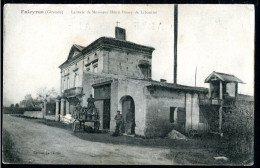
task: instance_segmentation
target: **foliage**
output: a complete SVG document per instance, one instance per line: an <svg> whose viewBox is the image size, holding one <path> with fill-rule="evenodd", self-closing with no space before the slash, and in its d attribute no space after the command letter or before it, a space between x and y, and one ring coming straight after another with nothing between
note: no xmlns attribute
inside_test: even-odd
<svg viewBox="0 0 260 168"><path fill-rule="evenodd" d="M253 104L246 102L241 102L243 101L239 102L232 108L230 113L224 113L224 118L225 120L223 124L223 132L227 142L229 143L229 147L228 150L231 155L236 155L240 153L244 153L244 154L253 152L253 148L254 128L254 109Z"/></svg>
<svg viewBox="0 0 260 168"><path fill-rule="evenodd" d="M34 99L32 98L31 94L27 94L27 96L26 94L24 100L20 101L20 106L23 107L34 107L35 105Z"/></svg>
<svg viewBox="0 0 260 168"><path fill-rule="evenodd" d="M57 91L56 93L55 89L40 88L37 92L37 97L34 99L31 94L27 94L22 101L20 101L20 107L27 107L25 108L31 107L29 108L37 107L41 107L41 104L45 101L52 103L55 103L55 100L57 96ZM18 108L19 106L19 105L17 106Z"/></svg>
<svg viewBox="0 0 260 168"><path fill-rule="evenodd" d="M41 111L41 108L39 107L3 107L3 113L6 114L22 114L26 111Z"/></svg>
<svg viewBox="0 0 260 168"><path fill-rule="evenodd" d="M57 93L54 88L50 89L48 89L45 87L41 88L37 91L37 96L36 100L40 102L46 101L49 102L55 102L55 100L58 94Z"/></svg>

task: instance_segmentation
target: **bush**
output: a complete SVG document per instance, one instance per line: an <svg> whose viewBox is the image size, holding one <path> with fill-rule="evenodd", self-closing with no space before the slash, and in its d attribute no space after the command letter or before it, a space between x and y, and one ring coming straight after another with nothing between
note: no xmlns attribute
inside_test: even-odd
<svg viewBox="0 0 260 168"><path fill-rule="evenodd" d="M41 108L39 107L31 107L33 106L27 107L22 108L24 107L17 107L11 106L13 107L3 107L3 114L24 114L25 111L41 111Z"/></svg>
<svg viewBox="0 0 260 168"><path fill-rule="evenodd" d="M254 113L253 105L249 103L245 102L239 102L232 108L230 113L226 113L222 114L224 115L223 131L225 139L228 144L228 153L232 156L234 156L238 154L253 154L254 131L254 117L253 113Z"/></svg>

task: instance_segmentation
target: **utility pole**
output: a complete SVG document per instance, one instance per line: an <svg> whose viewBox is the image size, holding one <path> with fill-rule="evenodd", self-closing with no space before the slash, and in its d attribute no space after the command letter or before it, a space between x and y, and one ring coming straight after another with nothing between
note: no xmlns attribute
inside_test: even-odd
<svg viewBox="0 0 260 168"><path fill-rule="evenodd" d="M177 49L178 33L178 5L174 5L174 84L177 84Z"/></svg>

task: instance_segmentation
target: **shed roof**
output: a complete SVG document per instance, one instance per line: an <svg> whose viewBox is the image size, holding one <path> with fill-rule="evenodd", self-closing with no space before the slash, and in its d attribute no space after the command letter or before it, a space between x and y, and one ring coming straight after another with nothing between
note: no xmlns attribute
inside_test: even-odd
<svg viewBox="0 0 260 168"><path fill-rule="evenodd" d="M155 87L159 88L157 87L168 89L178 90L187 91L203 92L206 92L204 93L208 92L208 89L207 88L199 87L195 87L182 85L170 83L155 81L151 81L151 84L146 87Z"/></svg>
<svg viewBox="0 0 260 168"><path fill-rule="evenodd" d="M215 79L220 80L224 82L231 82L240 83L244 83L244 82L235 76L234 75L222 73L213 71L205 80L205 83L209 83L212 78L217 78Z"/></svg>

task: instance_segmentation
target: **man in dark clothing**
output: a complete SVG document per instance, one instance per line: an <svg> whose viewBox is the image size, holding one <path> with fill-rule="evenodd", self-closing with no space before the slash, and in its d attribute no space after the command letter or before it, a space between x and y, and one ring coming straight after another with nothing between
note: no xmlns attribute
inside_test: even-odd
<svg viewBox="0 0 260 168"><path fill-rule="evenodd" d="M113 132L113 136L119 136L120 135L120 131L123 123L123 118L122 113L121 115L119 110L118 109L117 114L114 119L116 120L116 129L114 133Z"/></svg>
<svg viewBox="0 0 260 168"><path fill-rule="evenodd" d="M95 100L92 95L91 93L90 96L87 100L88 104L87 107L90 108L95 108L95 103L94 105Z"/></svg>
<svg viewBox="0 0 260 168"><path fill-rule="evenodd" d="M87 100L88 104L87 106L87 110L85 116L85 118L86 120L91 119L94 114L95 103L94 105L95 100L92 95L91 93L90 96Z"/></svg>

